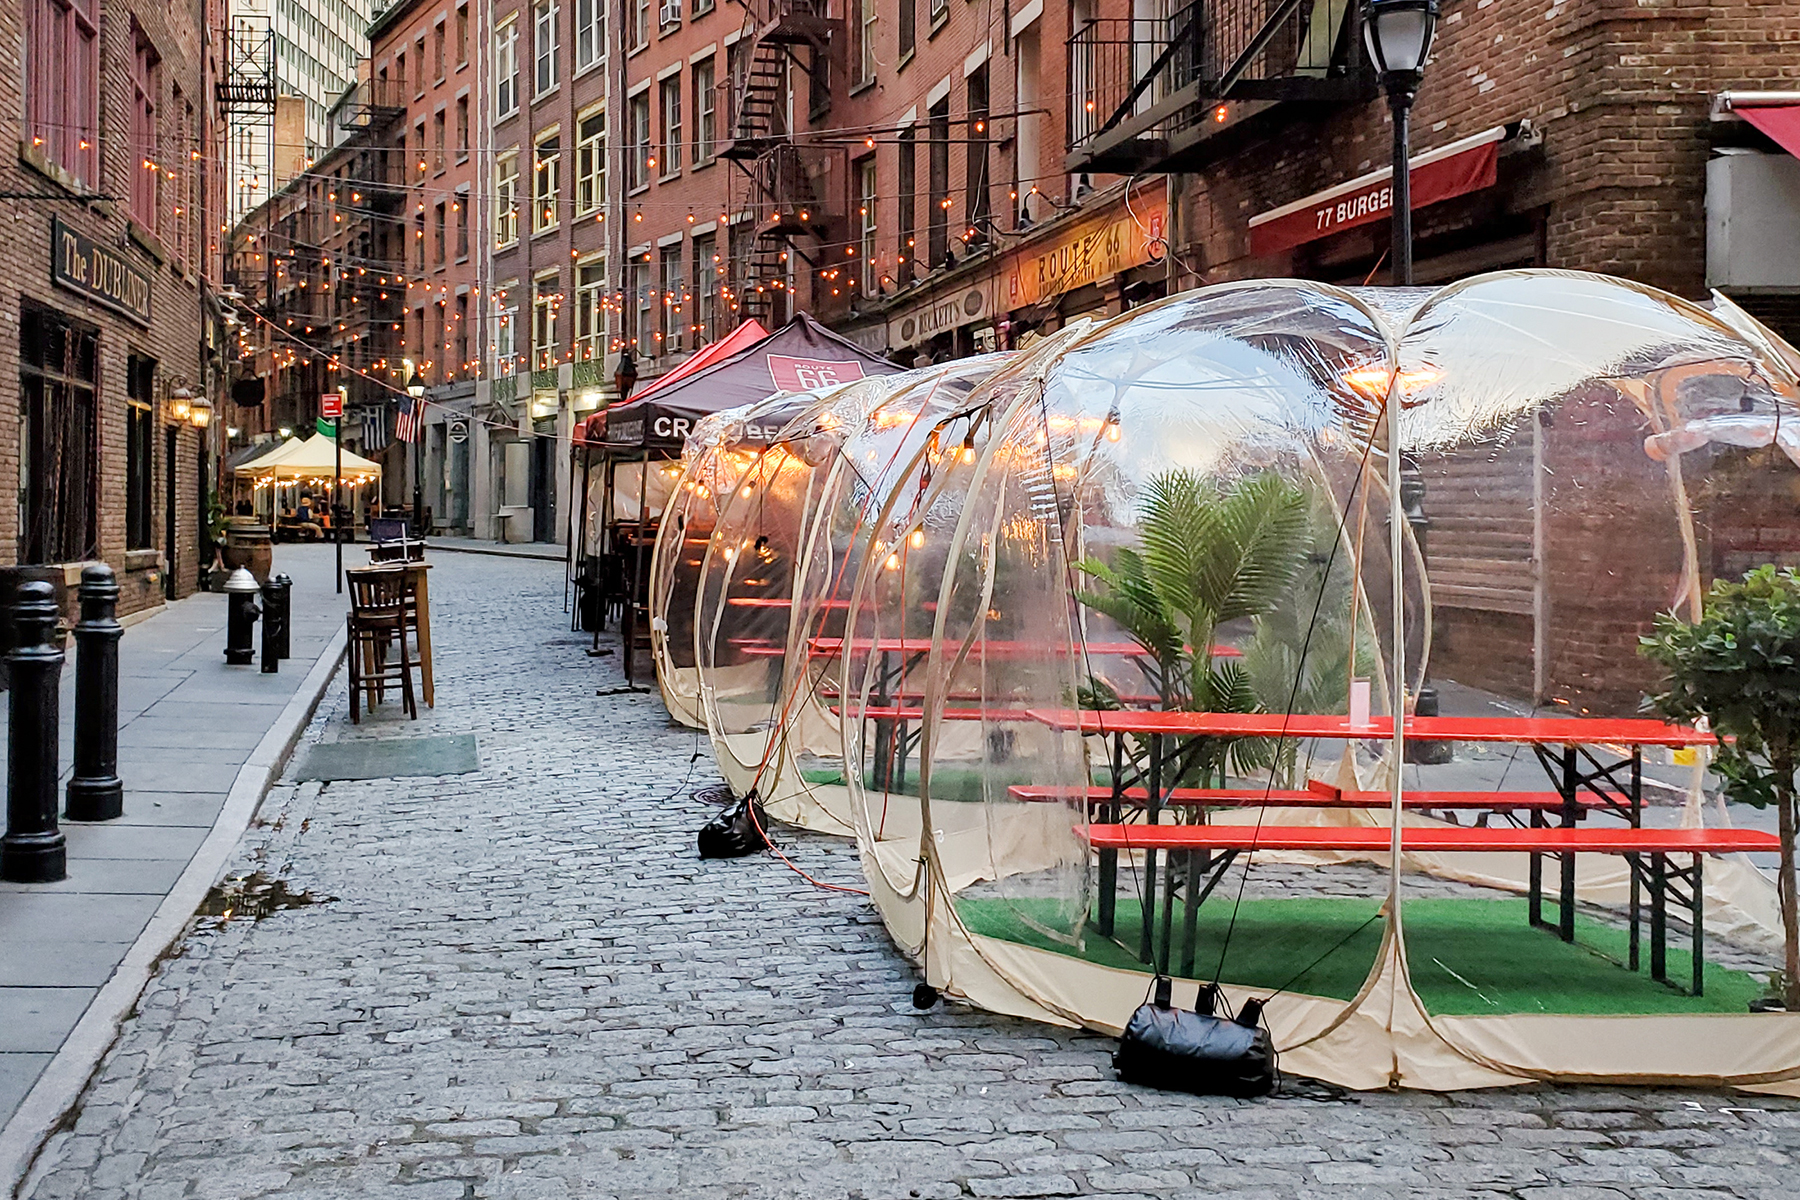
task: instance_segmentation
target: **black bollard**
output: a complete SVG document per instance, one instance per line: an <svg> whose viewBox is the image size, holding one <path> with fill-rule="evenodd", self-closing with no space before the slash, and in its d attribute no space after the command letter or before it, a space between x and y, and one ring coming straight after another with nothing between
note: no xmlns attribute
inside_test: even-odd
<svg viewBox="0 0 1800 1200"><path fill-rule="evenodd" d="M262 620L260 646L261 652L260 669L262 673L278 673L280 668L279 641L282 619L278 585L272 576L261 585L262 609Z"/></svg>
<svg viewBox="0 0 1800 1200"><path fill-rule="evenodd" d="M14 610L15 645L6 658L10 668L7 830L0 842L0 880L29 883L54 882L67 878L65 839L57 823L57 787L60 770L59 745L59 687L63 653L53 638L58 612L53 585L41 580L21 584Z"/></svg>
<svg viewBox="0 0 1800 1200"><path fill-rule="evenodd" d="M119 592L112 569L102 563L84 567L79 592L81 618L74 631L77 648L73 774L67 786L65 815L69 820L102 821L123 816L122 782L117 773L118 711L118 645L124 629L114 616Z"/></svg>
<svg viewBox="0 0 1800 1200"><path fill-rule="evenodd" d="M265 589L265 620L270 619L270 614L278 610L279 618L275 649L277 659L286 660L291 656L291 625L293 580L284 574L277 574L271 578L272 589Z"/></svg>
<svg viewBox="0 0 1800 1200"><path fill-rule="evenodd" d="M255 648L252 641L253 627L260 614L257 599L259 588L254 578L247 569L239 567L225 583L228 611L228 640L224 655L228 665L250 665L255 657Z"/></svg>

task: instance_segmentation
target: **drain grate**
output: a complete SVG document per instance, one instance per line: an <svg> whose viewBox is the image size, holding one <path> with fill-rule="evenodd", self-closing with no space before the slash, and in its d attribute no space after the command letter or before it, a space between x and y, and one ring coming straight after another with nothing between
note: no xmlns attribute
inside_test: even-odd
<svg viewBox="0 0 1800 1200"><path fill-rule="evenodd" d="M227 921L237 919L259 920L275 912L323 903L334 898L292 890L285 880L268 876L260 871L227 878L211 888L197 910L197 916L219 917Z"/></svg>
<svg viewBox="0 0 1800 1200"><path fill-rule="evenodd" d="M453 736L362 739L311 746L294 775L299 781L333 781L456 775L479 770L478 746L474 734Z"/></svg>

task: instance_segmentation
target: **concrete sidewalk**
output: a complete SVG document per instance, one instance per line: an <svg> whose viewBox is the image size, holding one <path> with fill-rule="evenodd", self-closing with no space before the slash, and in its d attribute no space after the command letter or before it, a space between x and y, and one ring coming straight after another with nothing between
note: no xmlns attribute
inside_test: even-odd
<svg viewBox="0 0 1800 1200"><path fill-rule="evenodd" d="M10 1142L16 1125L51 1123L76 1095L157 960L192 915L307 721L342 654L345 602L335 591L331 547L283 545L276 549L275 569L294 578L291 656L275 674L224 665L225 596L203 593L178 602L126 630L120 645L119 773L125 784L124 817L105 823L65 823L69 878L47 886L0 883L0 1121ZM61 674L63 780L70 774L75 669L73 640Z"/></svg>

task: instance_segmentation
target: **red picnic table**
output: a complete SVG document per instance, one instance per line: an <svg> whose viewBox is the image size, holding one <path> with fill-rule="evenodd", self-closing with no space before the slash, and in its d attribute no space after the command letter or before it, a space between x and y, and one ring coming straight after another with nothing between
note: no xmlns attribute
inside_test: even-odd
<svg viewBox="0 0 1800 1200"><path fill-rule="evenodd" d="M1518 850L1530 854L1529 920L1550 929L1542 919L1542 855L1560 857L1559 920L1553 928L1564 941L1574 940L1576 846L1566 837L1589 810L1609 811L1625 819L1630 828L1619 831L1635 849L1588 851L1625 853L1631 866L1629 967L1638 969L1640 886L1647 883L1652 893L1652 973L1660 979L1665 951L1661 917L1671 881L1687 884L1696 915L1702 878L1699 851L1689 872L1672 871L1665 858L1671 850L1628 838L1656 832L1641 829L1643 746L1681 747L1716 744L1712 734L1646 718L1527 717L1413 717L1405 722L1406 735L1429 740L1529 745L1551 778L1561 805L1550 807L1514 804L1496 792L1495 810L1529 809L1529 829L1469 829L1454 849ZM1198 738L1387 739L1393 735L1393 719L1382 717L1354 726L1346 715L1054 709L1032 709L1031 717L1050 728L1114 738L1113 763L1124 764L1126 737L1148 741L1147 765L1132 778L1116 768L1099 822L1090 827L1090 841L1099 852L1099 928L1111 934L1117 891L1117 843L1092 831L1120 827L1128 810L1141 811L1146 822L1138 845L1146 855L1142 958L1152 959L1157 851L1166 832L1174 835L1168 850L1224 849L1227 860L1237 848L1202 845L1206 836L1173 832L1206 826L1160 826L1160 811L1183 790L1175 787ZM1185 924L1191 929L1202 894L1190 869ZM1162 963L1168 963L1173 898L1166 887ZM1336 830L1295 836L1352 842L1363 834ZM1594 748L1622 748L1623 761L1603 762ZM1699 985L1699 924L1695 924L1696 989ZM1174 751L1164 754L1166 739L1176 740ZM1167 787L1164 783L1165 767L1174 768ZM1142 801L1130 793L1142 785ZM1354 852L1361 845L1334 846Z"/></svg>

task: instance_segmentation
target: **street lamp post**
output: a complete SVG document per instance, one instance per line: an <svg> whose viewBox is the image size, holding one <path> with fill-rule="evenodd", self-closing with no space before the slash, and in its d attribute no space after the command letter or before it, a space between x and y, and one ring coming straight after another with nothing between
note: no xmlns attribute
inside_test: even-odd
<svg viewBox="0 0 1800 1200"><path fill-rule="evenodd" d="M1392 148L1390 278L1394 286L1413 285L1413 240L1410 174L1410 113L1431 51L1438 14L1438 0L1365 0L1363 11L1364 42L1388 100L1393 130ZM1400 459L1400 502L1422 559L1429 520L1422 507L1426 484L1416 462L1408 455ZM1406 759L1419 763L1441 763L1451 760L1450 743L1408 739ZM1413 712L1422 718L1439 715L1436 690L1422 679Z"/></svg>
<svg viewBox="0 0 1800 1200"><path fill-rule="evenodd" d="M426 535L422 500L423 494L423 448L424 428L422 408L422 399L427 388L415 365L407 382L406 389L413 402L414 465L413 516L415 530L422 540Z"/></svg>

